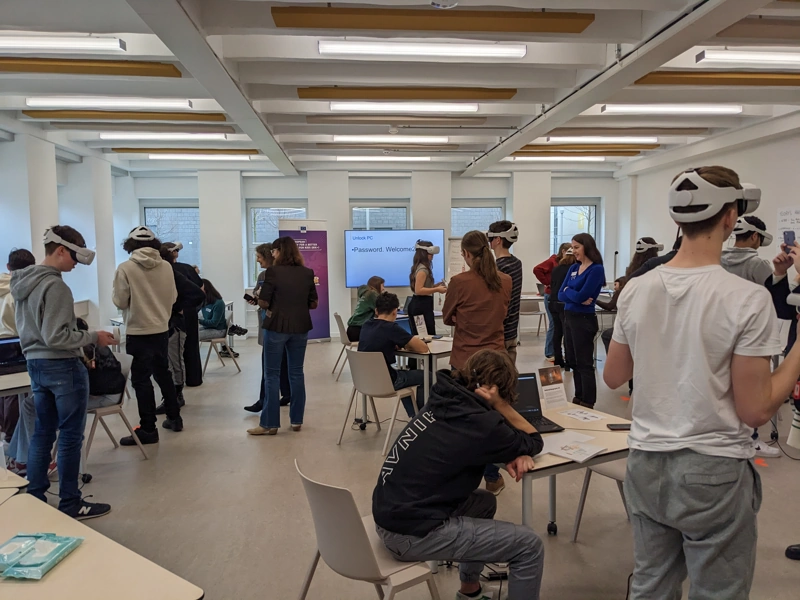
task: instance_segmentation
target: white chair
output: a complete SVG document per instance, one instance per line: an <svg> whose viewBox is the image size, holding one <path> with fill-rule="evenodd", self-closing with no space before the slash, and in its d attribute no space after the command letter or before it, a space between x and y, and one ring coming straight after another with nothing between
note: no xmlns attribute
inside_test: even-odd
<svg viewBox="0 0 800 600"><path fill-rule="evenodd" d="M587 468L579 501L573 532L572 543L576 542L586 500L588 490L591 478L593 472L616 481L626 514L628 521L630 521L630 517L625 500L623 485L625 478L627 466L627 459L623 459L601 464Z"/></svg>
<svg viewBox="0 0 800 600"><path fill-rule="evenodd" d="M305 600L320 557L332 570L346 578L373 583L380 600L394 600L397 593L425 582L433 600L441 600L430 568L423 562L401 562L393 558L378 537L372 515L361 517L351 492L345 488L331 486L314 481L303 474L296 459L296 469L301 478L310 507L317 540L317 548L306 576L298 600Z"/></svg>
<svg viewBox="0 0 800 600"><path fill-rule="evenodd" d="M126 383L125 389L121 392L119 402L110 406L89 409L87 413L94 416L89 434L85 442L83 459L85 465L92 443L98 422L100 423L111 440L115 448L119 447L118 443L105 422L104 417L116 414L120 416L133 438L141 452L145 460L149 458L143 446L136 435L129 421L124 412L123 407L125 396L128 395L127 384L133 359L133 357L126 354L114 352L114 355L120 363L123 376L125 377Z"/></svg>
<svg viewBox="0 0 800 600"><path fill-rule="evenodd" d="M410 396L412 404L416 408L416 387L409 387L395 391L386 364L383 354L379 352L359 352L346 347L346 351L351 367L351 371L354 385L340 435L337 445L340 446L357 393L364 394L370 401L379 432L381 430L380 421L374 403L374 398L391 398L396 400L393 413L382 451L382 455L386 455L402 397Z"/></svg>
<svg viewBox="0 0 800 600"><path fill-rule="evenodd" d="M540 335L542 324L544 320L545 328L548 326L546 313L540 306L539 300L529 299L521 299L520 304L520 316L538 316L539 320L537 330L537 336Z"/></svg>
<svg viewBox="0 0 800 600"><path fill-rule="evenodd" d="M201 340L200 343L209 342L209 347L203 369L203 375L204 377L211 353L213 349L224 368L225 365L224 361L220 353L220 348L228 347L230 356L234 363L239 373L241 373L241 369L232 350L228 345L227 337L223 336L218 338L214 338L209 340ZM226 335L232 324L233 312L226 309Z"/></svg>
<svg viewBox="0 0 800 600"><path fill-rule="evenodd" d="M340 340L342 344L342 348L331 373L332 375L335 371L343 355L346 348L356 349L358 345L358 341L350 341L344 324L341 317L338 313L333 313L339 330ZM347 363L347 356L345 355L338 374L335 381L338 381L346 363Z"/></svg>

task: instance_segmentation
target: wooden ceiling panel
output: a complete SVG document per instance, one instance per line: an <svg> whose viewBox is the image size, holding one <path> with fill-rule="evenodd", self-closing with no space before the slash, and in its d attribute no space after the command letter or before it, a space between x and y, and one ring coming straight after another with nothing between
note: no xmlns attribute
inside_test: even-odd
<svg viewBox="0 0 800 600"><path fill-rule="evenodd" d="M66 59L14 57L0 57L0 72L37 73L64 74L106 76L159 77L182 78L182 73L174 64L166 63L138 61Z"/></svg>
<svg viewBox="0 0 800 600"><path fill-rule="evenodd" d="M761 39L770 40L774 43L795 42L800 41L800 20L777 18L767 18L758 16L743 19L718 33L715 37L727 39Z"/></svg>
<svg viewBox="0 0 800 600"><path fill-rule="evenodd" d="M636 81L634 85L663 85L686 86L737 86L760 87L795 87L800 86L800 73L794 72L757 72L737 71L711 72L705 71L658 71L650 73Z"/></svg>
<svg viewBox="0 0 800 600"><path fill-rule="evenodd" d="M495 101L512 99L517 93L517 89L502 88L444 87L305 87L297 89L299 99L348 100L450 100Z"/></svg>
<svg viewBox="0 0 800 600"><path fill-rule="evenodd" d="M22 114L32 119L47 120L71 120L128 121L175 121L198 122L226 122L226 115L222 113L180 112L113 111L91 110L23 110Z"/></svg>

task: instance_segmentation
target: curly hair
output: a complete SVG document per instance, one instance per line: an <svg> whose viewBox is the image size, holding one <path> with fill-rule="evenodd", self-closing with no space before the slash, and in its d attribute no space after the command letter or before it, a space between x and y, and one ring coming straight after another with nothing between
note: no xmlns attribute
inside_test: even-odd
<svg viewBox="0 0 800 600"><path fill-rule="evenodd" d="M457 370L458 378L473 392L479 386L497 386L500 398L512 405L518 398L517 389L518 372L513 362L507 352L485 349L479 351L469 358L461 370Z"/></svg>

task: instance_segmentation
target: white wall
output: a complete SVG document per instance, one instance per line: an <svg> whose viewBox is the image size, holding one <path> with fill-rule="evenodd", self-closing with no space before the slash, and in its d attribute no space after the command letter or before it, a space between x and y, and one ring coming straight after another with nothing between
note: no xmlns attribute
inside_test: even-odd
<svg viewBox="0 0 800 600"><path fill-rule="evenodd" d="M308 197L308 182L305 176L299 177L242 177L242 189L245 199L290 199L295 200L299 199L306 200Z"/></svg>
<svg viewBox="0 0 800 600"><path fill-rule="evenodd" d="M135 194L138 199L194 199L198 198L198 177L177 177L173 178L163 177L155 178L134 178L134 185ZM236 172L238 178L240 173Z"/></svg>
<svg viewBox="0 0 800 600"><path fill-rule="evenodd" d="M117 265L127 260L129 255L122 248L123 243L132 229L140 224L140 218L139 201L135 194L133 177L113 177L113 194L112 198L113 208L114 242L115 261Z"/></svg>

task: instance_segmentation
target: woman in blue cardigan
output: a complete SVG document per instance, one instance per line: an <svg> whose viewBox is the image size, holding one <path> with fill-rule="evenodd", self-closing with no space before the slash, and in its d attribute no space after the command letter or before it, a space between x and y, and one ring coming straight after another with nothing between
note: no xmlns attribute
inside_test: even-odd
<svg viewBox="0 0 800 600"><path fill-rule="evenodd" d="M602 257L592 236L584 232L572 237L573 254L577 262L570 269L558 293L558 299L565 304L565 329L564 333L567 363L574 369L575 396L573 402L592 409L596 401L596 384L594 364L594 340L599 328L595 312L595 303L605 282L605 273L602 264Z"/></svg>

